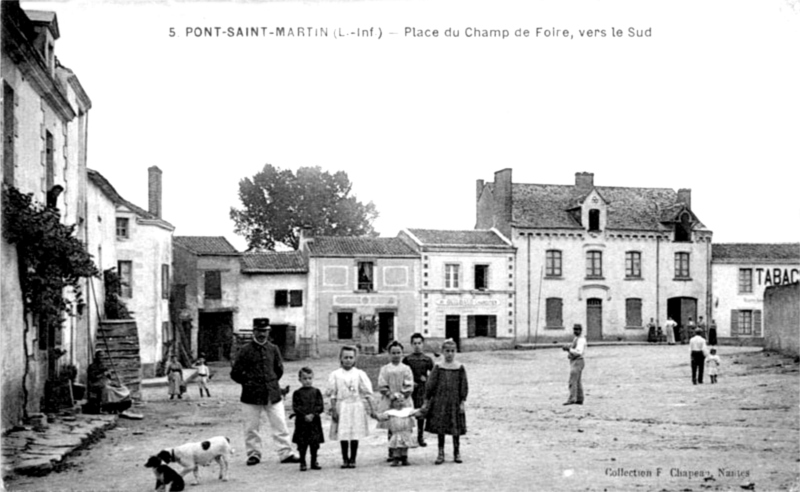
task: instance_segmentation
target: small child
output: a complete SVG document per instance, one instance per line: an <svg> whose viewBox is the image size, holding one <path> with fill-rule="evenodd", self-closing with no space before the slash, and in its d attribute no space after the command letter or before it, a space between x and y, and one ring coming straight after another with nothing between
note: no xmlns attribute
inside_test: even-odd
<svg viewBox="0 0 800 492"><path fill-rule="evenodd" d="M414 434L416 419L422 412L407 406L405 399L401 395L397 394L391 402L391 408L378 415L377 418L380 422L385 423L390 435L389 442L389 453L392 460L392 466L408 466L408 448L413 447L417 447L417 441Z"/></svg>
<svg viewBox="0 0 800 492"><path fill-rule="evenodd" d="M460 436L466 434L465 404L468 393L468 384L466 371L463 365L454 361L457 345L452 339L447 339L442 344L442 350L444 357L444 361L437 363L430 375L426 388L426 431L437 434L438 440L438 454L434 463L438 465L444 462L445 435L451 435L453 440L454 463L462 463L460 452Z"/></svg>
<svg viewBox="0 0 800 492"><path fill-rule="evenodd" d="M306 452L310 448L311 454L311 470L321 470L317 460L317 454L320 444L324 442L324 438L320 416L324 411L324 406L322 393L317 388L313 387L313 370L304 366L299 372L299 380L302 386L294 392L292 400L295 419L295 429L292 441L298 445L300 456L300 471L307 471Z"/></svg>
<svg viewBox="0 0 800 492"><path fill-rule="evenodd" d="M707 372L711 380L711 384L717 384L718 368L720 364L720 359L718 355L716 355L717 351L715 348L710 348L710 354L712 354L705 359L705 363L707 367Z"/></svg>
<svg viewBox="0 0 800 492"><path fill-rule="evenodd" d="M210 398L210 393L207 385L210 378L210 371L208 367L205 363L205 359L201 357L195 362L194 366L197 367L197 375L200 397L203 398L203 391L205 390L206 395Z"/></svg>
<svg viewBox="0 0 800 492"><path fill-rule="evenodd" d="M343 346L340 350L340 368L332 372L329 377L327 394L331 399L331 417L333 422L330 431L330 439L340 441L343 461L341 468L356 468L356 462L359 440L369 435L369 416L374 414L371 401L373 389L369 378L365 372L355 367L357 349L352 346Z"/></svg>
<svg viewBox="0 0 800 492"><path fill-rule="evenodd" d="M395 402L399 399L405 407L414 407L410 398L414 388L414 376L410 367L402 363L403 353L403 346L399 341L395 340L388 345L387 349L390 359L389 363L381 367L378 379L378 390L382 396L378 403L376 412L380 414L393 408ZM388 438L392 440L392 432L388 422L379 420L378 429L388 429ZM391 449L387 461L395 461Z"/></svg>
<svg viewBox="0 0 800 492"><path fill-rule="evenodd" d="M428 356L423 353L424 343L424 336L419 333L414 333L411 337L411 342L413 349L412 354L403 358L402 362L410 367L412 371L414 380L414 388L412 396L414 408L422 408L424 404L426 384L430 373L434 366L433 360ZM424 447L427 445L424 439L424 418L420 416L417 422L419 447Z"/></svg>

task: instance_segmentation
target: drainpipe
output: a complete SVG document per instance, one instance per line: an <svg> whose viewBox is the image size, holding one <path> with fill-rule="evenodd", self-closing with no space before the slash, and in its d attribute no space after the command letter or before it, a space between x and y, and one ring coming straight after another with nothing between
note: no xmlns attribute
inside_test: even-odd
<svg viewBox="0 0 800 492"><path fill-rule="evenodd" d="M531 312L531 303L532 299L531 294L531 238L530 233L526 234L527 238L527 343L530 343Z"/></svg>
<svg viewBox="0 0 800 492"><path fill-rule="evenodd" d="M660 241L660 237L657 233L656 238L656 301L657 307L656 318L657 322L656 327L660 324L661 320L660 307Z"/></svg>

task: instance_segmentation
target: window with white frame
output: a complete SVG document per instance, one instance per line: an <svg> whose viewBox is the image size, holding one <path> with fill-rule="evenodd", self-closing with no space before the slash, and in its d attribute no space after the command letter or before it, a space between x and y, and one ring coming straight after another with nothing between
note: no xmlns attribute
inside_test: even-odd
<svg viewBox="0 0 800 492"><path fill-rule="evenodd" d="M459 289L459 264L445 264L445 289Z"/></svg>

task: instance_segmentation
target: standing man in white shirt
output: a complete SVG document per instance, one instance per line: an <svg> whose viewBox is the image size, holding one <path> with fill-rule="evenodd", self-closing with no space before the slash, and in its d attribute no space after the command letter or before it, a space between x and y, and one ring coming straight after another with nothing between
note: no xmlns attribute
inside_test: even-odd
<svg viewBox="0 0 800 492"><path fill-rule="evenodd" d="M706 340L702 337L702 329L696 327L695 331L695 335L689 340L691 363L692 380L694 384L703 384L703 379L705 356L708 349L706 344Z"/></svg>
<svg viewBox="0 0 800 492"><path fill-rule="evenodd" d="M579 324L575 324L573 330L574 338L573 342L562 347L563 351L568 351L568 357L570 361L569 398L563 405L570 405L575 404L582 405L584 400L581 378L584 367L584 356L586 345L586 339L582 334L582 326Z"/></svg>

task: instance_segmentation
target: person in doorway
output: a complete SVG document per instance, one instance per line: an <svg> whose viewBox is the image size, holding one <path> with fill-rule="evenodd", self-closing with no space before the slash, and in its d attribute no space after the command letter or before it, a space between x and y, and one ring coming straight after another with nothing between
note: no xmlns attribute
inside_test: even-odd
<svg viewBox="0 0 800 492"><path fill-rule="evenodd" d="M692 317L690 315L686 324L681 326L681 344L687 344L689 340L695 333L696 325Z"/></svg>
<svg viewBox="0 0 800 492"><path fill-rule="evenodd" d="M170 356L170 361L167 367L168 381L170 400L174 400L175 396L182 400L182 393L181 388L183 384L183 366L177 361L177 357L174 354Z"/></svg>
<svg viewBox="0 0 800 492"><path fill-rule="evenodd" d="M703 316L699 316L697 323L697 329L699 329L702 331L701 334L704 338L707 336L706 328L706 324L704 320Z"/></svg>
<svg viewBox="0 0 800 492"><path fill-rule="evenodd" d="M654 321L654 318L650 318L649 322L646 326L647 328L648 338L650 342L658 342L658 334L656 325Z"/></svg>
<svg viewBox="0 0 800 492"><path fill-rule="evenodd" d="M675 329L676 331L677 323L671 318L673 317L668 317L664 328L667 342L670 346L675 344L676 336Z"/></svg>
<svg viewBox="0 0 800 492"><path fill-rule="evenodd" d="M570 363L569 392L569 398L563 405L570 405L575 404L582 405L584 401L584 397L581 378L584 367L584 357L586 345L586 339L582 334L582 326L576 323L573 328L574 339L571 344L568 344L562 347L567 352Z"/></svg>
<svg viewBox="0 0 800 492"><path fill-rule="evenodd" d="M712 319L709 326L709 331L708 344L712 346L716 346L717 344L717 326L714 319Z"/></svg>
<svg viewBox="0 0 800 492"><path fill-rule="evenodd" d="M281 463L299 463L300 459L293 453L289 431L287 427L283 396L279 383L284 371L282 359L278 347L268 341L270 326L268 318L256 318L253 324L253 340L241 348L233 364L230 375L231 379L242 386L241 400L245 416L245 446L248 466L256 465L261 461L262 441L260 430L262 413L267 415L272 432L273 439Z"/></svg>
<svg viewBox="0 0 800 492"><path fill-rule="evenodd" d="M704 361L707 350L706 340L702 336L700 328L695 328L695 336L693 336L689 342L692 378L693 384L703 384Z"/></svg>
<svg viewBox="0 0 800 492"><path fill-rule="evenodd" d="M423 353L424 343L424 336L419 333L414 333L411 337L412 353L403 358L403 363L409 366L412 370L414 382L414 389L412 395L413 404L414 408L422 408L424 404L425 394L425 387L430 373L433 369L434 365L433 360L428 356ZM425 447L427 445L424 439L424 415L419 413L417 424L419 447Z"/></svg>

